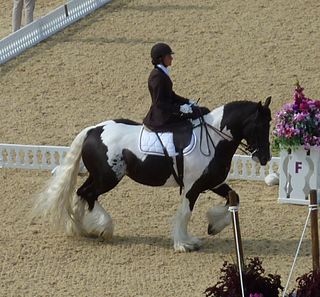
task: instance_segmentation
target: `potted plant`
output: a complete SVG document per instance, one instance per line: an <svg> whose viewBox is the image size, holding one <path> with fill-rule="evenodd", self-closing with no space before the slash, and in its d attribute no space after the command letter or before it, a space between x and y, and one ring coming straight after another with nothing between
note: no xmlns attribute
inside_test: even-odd
<svg viewBox="0 0 320 297"><path fill-rule="evenodd" d="M307 150L314 146L320 147L320 101L307 98L304 94L304 90L297 81L293 96L293 102L285 104L281 110L276 115L275 127L273 131L274 139L274 147L281 149L296 149L302 146Z"/></svg>
<svg viewBox="0 0 320 297"><path fill-rule="evenodd" d="M310 189L320 189L320 101L307 98L304 94L304 90L297 81L293 96L293 102L285 104L279 112L277 112L275 119L275 127L273 131L273 144L275 148L280 150L280 166L279 171L280 175L279 190L279 201L284 203L305 204L309 204L308 197Z"/></svg>
<svg viewBox="0 0 320 297"><path fill-rule="evenodd" d="M316 271L311 271L297 278L297 284L298 284L297 288L292 291L288 296L289 297L311 297L320 296L320 270L314 270Z"/></svg>
<svg viewBox="0 0 320 297"><path fill-rule="evenodd" d="M249 264L244 266L243 277L245 297L279 297L283 295L283 288L281 285L281 276L276 274L270 274L266 275L263 267L262 266L262 261L257 257L249 259ZM231 264L225 261L222 268L220 270L222 274L221 275L218 282L213 286L206 289L204 293L206 297L241 297L242 295L238 268L236 264ZM290 293L284 295L287 297L316 297L320 296L320 270L315 270L305 274L297 278L297 287L293 289Z"/></svg>
<svg viewBox="0 0 320 297"><path fill-rule="evenodd" d="M281 286L280 275L274 274L270 274L266 275L263 267L262 266L262 261L257 257L249 259L249 264L245 265L244 270L242 275L243 277L245 296L248 297L279 297L281 292L283 291L283 287ZM231 264L225 261L221 270L222 275L221 275L217 284L205 290L206 297L242 297L241 291L240 280L238 268L236 264Z"/></svg>

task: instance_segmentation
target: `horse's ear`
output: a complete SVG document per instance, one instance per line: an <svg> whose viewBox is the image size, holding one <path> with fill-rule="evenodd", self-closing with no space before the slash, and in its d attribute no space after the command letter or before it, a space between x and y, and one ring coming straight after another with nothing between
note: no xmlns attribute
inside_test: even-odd
<svg viewBox="0 0 320 297"><path fill-rule="evenodd" d="M262 108L262 103L260 100L257 104L257 107L258 111L262 111L263 107Z"/></svg>
<svg viewBox="0 0 320 297"><path fill-rule="evenodd" d="M271 102L271 98L273 97L270 96L268 97L267 97L265 102L264 107L269 107L269 106Z"/></svg>

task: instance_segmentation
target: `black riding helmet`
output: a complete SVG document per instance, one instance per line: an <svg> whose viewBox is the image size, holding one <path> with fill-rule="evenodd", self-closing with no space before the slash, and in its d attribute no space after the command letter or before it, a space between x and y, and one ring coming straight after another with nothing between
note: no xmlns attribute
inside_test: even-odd
<svg viewBox="0 0 320 297"><path fill-rule="evenodd" d="M171 54L175 54L174 53L170 47L170 46L164 43L157 43L152 47L151 52L152 64L155 65L159 64L164 56Z"/></svg>

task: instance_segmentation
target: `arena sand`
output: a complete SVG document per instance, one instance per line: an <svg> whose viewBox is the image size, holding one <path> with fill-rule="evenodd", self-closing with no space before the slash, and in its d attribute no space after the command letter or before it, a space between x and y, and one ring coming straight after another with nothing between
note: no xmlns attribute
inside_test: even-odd
<svg viewBox="0 0 320 297"><path fill-rule="evenodd" d="M149 50L155 42L164 41L170 44L175 52L171 73L176 92L189 98L200 98L200 104L213 108L234 100L263 100L269 95L273 96L272 109L273 115L286 102L291 101L296 75L304 87L307 97L319 98L319 73L318 64L320 52L320 4L317 0L305 1L241 1L137 0L115 1L31 49L15 59L0 67L0 143L52 145L69 145L77 133L85 127L108 119L121 117L141 121L149 108L150 100L146 82L150 71ZM48 222L36 221L31 223L29 219L33 196L41 189L50 176L49 172L0 169L1 200L0 263L0 296L169 296L204 296L203 291L218 280L223 261L235 261L235 252L231 225L214 238L207 235L206 210L214 204L225 202L213 193L204 193L198 201L190 225L190 233L203 239L203 248L197 252L182 254L174 253L170 237L171 221L180 202L177 189L143 187L125 178L116 189L100 198L101 203L112 214L115 224L115 237L111 243L81 238L70 238L51 230ZM280 273L284 286L307 213L307 207L281 205L277 203L278 187L268 187L263 182L231 181L231 185L241 196L240 218L245 257L260 256L267 273ZM310 239L309 233L304 241L290 287L295 286L294 278L312 269ZM4 37L11 31L11 2L1 0L0 36ZM43 1L37 1L36 17L42 16L63 3L59 1L50 1L50 6Z"/></svg>

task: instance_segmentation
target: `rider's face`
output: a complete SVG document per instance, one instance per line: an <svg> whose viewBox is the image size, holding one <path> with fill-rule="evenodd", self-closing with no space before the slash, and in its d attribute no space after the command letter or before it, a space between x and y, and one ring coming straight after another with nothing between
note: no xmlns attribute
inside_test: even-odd
<svg viewBox="0 0 320 297"><path fill-rule="evenodd" d="M163 62L165 67L171 66L173 58L171 54L167 55L163 57Z"/></svg>

